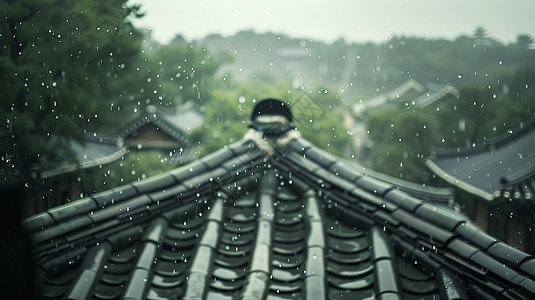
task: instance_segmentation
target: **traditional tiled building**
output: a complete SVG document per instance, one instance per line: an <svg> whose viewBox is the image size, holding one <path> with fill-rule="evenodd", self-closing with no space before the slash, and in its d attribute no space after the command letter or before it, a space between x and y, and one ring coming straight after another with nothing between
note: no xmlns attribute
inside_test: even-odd
<svg viewBox="0 0 535 300"><path fill-rule="evenodd" d="M187 102L178 108L178 112L168 113L164 112L151 105L147 106L146 113L119 131L115 136L126 146L130 149L155 149L171 151L182 150L177 152L186 152L191 146L188 140L188 135L192 130L197 128L203 124L205 116L195 106L192 102Z"/></svg>
<svg viewBox="0 0 535 300"><path fill-rule="evenodd" d="M534 222L535 208L535 118L532 118L518 130L509 132L480 146L472 148L440 149L434 149L425 164L437 175L450 184L474 196L469 198L468 206L472 207L469 215L485 230L515 246L530 252L535 253L535 226Z"/></svg>
<svg viewBox="0 0 535 300"><path fill-rule="evenodd" d="M182 167L164 174L87 197L36 215L24 221L23 225L30 234L33 246L37 296L46 299L205 299L519 299L535 298L535 258L506 244L483 232L471 221L449 207L448 201L441 203L443 190L415 188L401 181L391 182L385 177L365 173L355 166L315 147L301 137L293 125L291 112L283 102L270 98L259 103L253 112L250 130L242 140Z"/></svg>
<svg viewBox="0 0 535 300"><path fill-rule="evenodd" d="M190 161L194 158L191 143L188 138L190 132L204 123L204 115L191 102L187 102L174 112L164 112L153 106L148 106L144 114L123 128L112 134L102 134L90 133L84 134L80 141L73 139L65 139L65 143L74 156L70 159L64 158L59 162L42 156L34 171L33 178L36 189L27 193L26 198L25 215L31 215L78 198L84 191L77 172L81 170L89 170L118 160L131 151L138 151L146 149L166 151L168 156L171 152L171 162L177 164L182 164ZM61 137L56 137L49 143L55 143ZM67 155L58 151L57 156Z"/></svg>
<svg viewBox="0 0 535 300"><path fill-rule="evenodd" d="M446 84L433 84L429 83L425 85L418 83L415 79L410 79L390 92L379 95L364 102L355 104L352 107L352 113L357 118L363 118L369 112L406 102L409 102L411 106L419 106L423 107L435 102L443 99L449 96L457 97L459 94L458 90L453 86Z"/></svg>

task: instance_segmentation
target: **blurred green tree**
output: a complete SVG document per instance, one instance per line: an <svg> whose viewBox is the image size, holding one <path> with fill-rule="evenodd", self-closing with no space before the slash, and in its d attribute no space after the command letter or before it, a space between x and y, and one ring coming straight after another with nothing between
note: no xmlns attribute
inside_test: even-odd
<svg viewBox="0 0 535 300"><path fill-rule="evenodd" d="M366 124L369 129L369 138L373 145L370 154L374 169L378 170L387 174L408 180L417 182L422 181L422 176L424 169L424 159L427 155L431 146L436 145L439 138L437 122L436 118L427 112L424 108L402 107L397 106L371 113Z"/></svg>
<svg viewBox="0 0 535 300"><path fill-rule="evenodd" d="M535 108L535 103L532 99L533 91L525 86L530 86L534 79L527 72L523 75L519 73L511 78L502 80L503 85L487 86L466 86L459 88L460 98L451 98L430 107L431 113L439 120L440 128L441 143L434 146L449 147L471 147L485 142L510 130L515 129L532 116ZM521 84L524 88L519 89ZM502 92L505 88L506 93Z"/></svg>
<svg viewBox="0 0 535 300"><path fill-rule="evenodd" d="M260 73L239 86L227 86L213 91L211 101L205 104L206 121L203 127L196 130L192 135L192 139L199 145L198 149L201 156L216 150L243 137L247 130L253 108L259 100L266 98L277 98L289 104L294 115L294 122L302 136L318 146L340 156L345 155L350 143L350 138L341 121L344 117L344 112L338 96L321 87L314 92L294 89L286 82L277 80L268 73ZM304 122L297 122L298 112L294 104L298 106L304 95L312 100L320 113L313 116Z"/></svg>
<svg viewBox="0 0 535 300"><path fill-rule="evenodd" d="M527 34L520 34L517 36L516 45L518 46L525 49L530 49L535 41L531 35Z"/></svg>
<svg viewBox="0 0 535 300"><path fill-rule="evenodd" d="M145 150L130 153L119 160L109 164L83 172L80 175L84 193L90 194L113 188L131 182L139 181L149 177L154 176L175 168L174 164L170 164L171 157L163 152L158 150Z"/></svg>
<svg viewBox="0 0 535 300"><path fill-rule="evenodd" d="M206 48L194 42L190 43L186 43L182 39L178 38L169 44L165 45L155 45L145 50L148 62L151 68L146 78L148 82L157 82L159 99L158 104L166 106L173 106L181 104L187 101L192 100L201 105L211 97L211 90L217 86L214 76L220 65L230 62L232 57L226 52L209 52Z"/></svg>
<svg viewBox="0 0 535 300"><path fill-rule="evenodd" d="M70 152L65 142L50 143L51 137L56 135L78 138L86 131L91 131L104 126L107 120L117 120L119 113L126 111L124 106L144 97L139 89L132 90L125 88L125 82L138 82L139 78L128 74L135 74L137 58L140 52L142 36L131 24L130 18L139 16L139 6L128 4L126 0L98 1L51 0L43 1L31 0L9 1L1 0L0 7L5 21L0 24L0 88L1 92L0 117L3 124L0 135L4 142L1 147L1 169L6 173L17 170L27 175L39 156L58 152L58 148L63 148L65 155L62 159L67 159Z"/></svg>

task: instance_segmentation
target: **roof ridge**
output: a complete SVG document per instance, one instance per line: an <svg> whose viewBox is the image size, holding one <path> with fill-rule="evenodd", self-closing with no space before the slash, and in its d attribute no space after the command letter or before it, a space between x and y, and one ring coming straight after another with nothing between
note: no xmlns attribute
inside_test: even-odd
<svg viewBox="0 0 535 300"><path fill-rule="evenodd" d="M48 210L23 221L23 226L31 233L34 243L42 243L91 224L100 224L106 220L121 215L127 220L129 216L149 211L161 205L164 201L172 207L184 205L181 200L195 195L201 187L205 187L203 194L207 197L209 192L217 187L225 185L231 179L239 179L241 168L248 166L249 162L262 158L263 152L251 142L246 140L241 140L214 153L182 167L148 179L128 184L92 195ZM108 227L117 225L117 221L109 223ZM89 231L81 236L94 234ZM96 227L95 232L102 229ZM62 225L54 227L56 223Z"/></svg>
<svg viewBox="0 0 535 300"><path fill-rule="evenodd" d="M77 162L65 165L59 166L55 168L46 170L40 173L40 178L44 179L52 177L61 174L79 169L84 169L93 167L112 162L118 159L127 153L128 153L128 149L122 145L117 151L106 156L103 156L88 162Z"/></svg>
<svg viewBox="0 0 535 300"><path fill-rule="evenodd" d="M418 184L408 181L390 176L386 174L380 173L372 169L366 168L362 166L355 162L345 159L341 161L343 161L360 168L367 169L359 173L368 176L370 176L383 182L392 184L401 190L414 196L420 196L425 197L429 200L446 201L451 200L455 195L454 190L451 188L438 187Z"/></svg>

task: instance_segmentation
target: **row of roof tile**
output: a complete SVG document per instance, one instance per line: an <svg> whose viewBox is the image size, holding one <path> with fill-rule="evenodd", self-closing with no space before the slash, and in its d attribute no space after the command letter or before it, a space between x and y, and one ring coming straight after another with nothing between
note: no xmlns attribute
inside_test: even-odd
<svg viewBox="0 0 535 300"><path fill-rule="evenodd" d="M414 193L403 191L399 185L369 175L298 137L285 145L274 145L275 151L270 155L250 140L240 141L195 162L162 175L97 194L48 211L23 222L35 244L35 266L44 273L42 293L75 299L91 294L95 297L156 298L241 297L249 299L307 297L340 298L343 294L349 297L395 299L411 295L435 295L447 299L491 296L495 298L535 298L535 259L485 234L459 213L428 201L434 193L420 190ZM65 284L60 278L65 271L77 273ZM116 290L118 285L126 286L125 290ZM93 283L84 286L81 281Z"/></svg>

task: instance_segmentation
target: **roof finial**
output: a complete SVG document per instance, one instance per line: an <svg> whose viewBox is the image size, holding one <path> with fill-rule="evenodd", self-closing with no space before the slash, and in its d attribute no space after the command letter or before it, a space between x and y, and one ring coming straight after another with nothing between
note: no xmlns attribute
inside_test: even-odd
<svg viewBox="0 0 535 300"><path fill-rule="evenodd" d="M145 109L147 113L152 114L157 112L157 109L155 105L147 105Z"/></svg>
<svg viewBox="0 0 535 300"><path fill-rule="evenodd" d="M263 137L268 138L277 138L284 134L290 130L295 128L292 121L293 119L292 114L288 105L279 99L271 98L267 98L260 101L253 110L249 127L253 128L257 131L263 133Z"/></svg>
<svg viewBox="0 0 535 300"><path fill-rule="evenodd" d="M253 140L261 148L265 150L270 154L274 154L273 146L279 146L287 144L289 141L300 137L299 133L295 128L291 111L288 105L279 99L271 98L267 98L260 101L253 110L249 127L251 128L244 138Z"/></svg>
<svg viewBox="0 0 535 300"><path fill-rule="evenodd" d="M253 110L251 117L251 121L255 121L259 116L281 116L287 119L288 122L292 122L292 114L287 104L280 100L275 98L265 98L258 103Z"/></svg>

